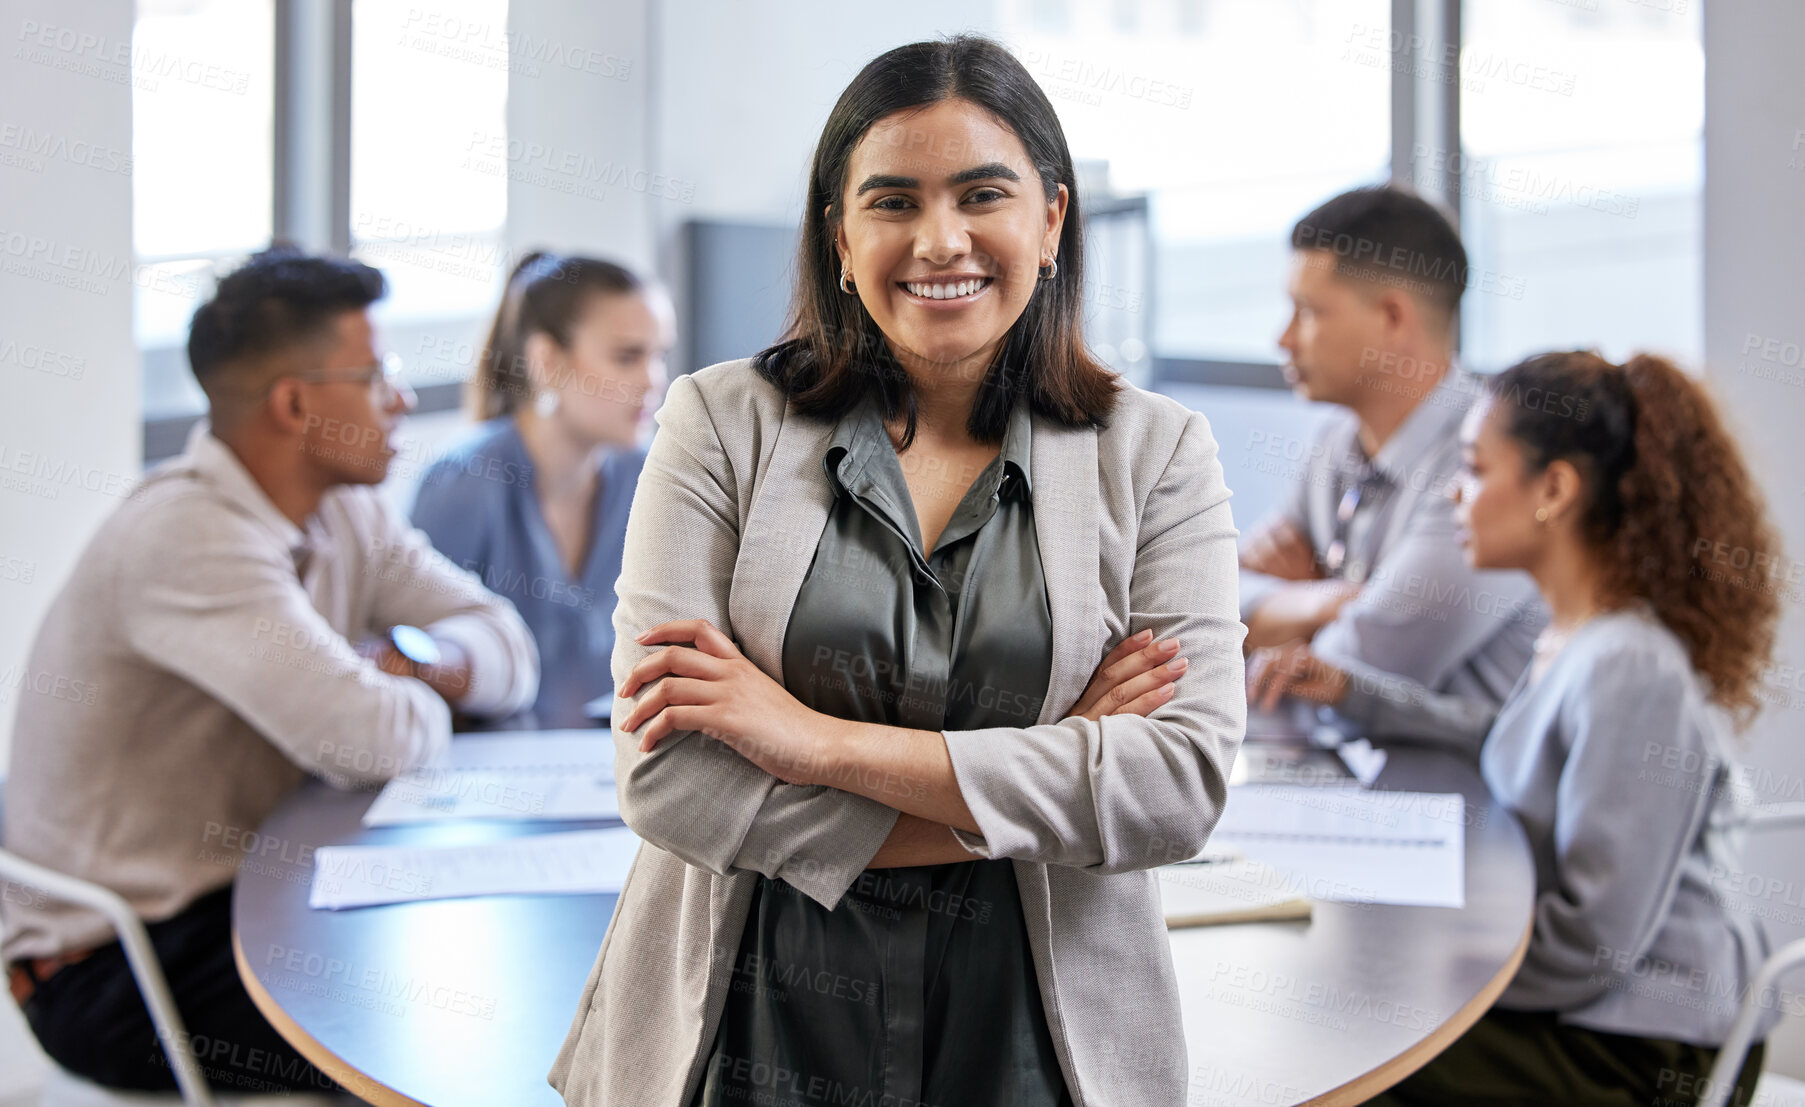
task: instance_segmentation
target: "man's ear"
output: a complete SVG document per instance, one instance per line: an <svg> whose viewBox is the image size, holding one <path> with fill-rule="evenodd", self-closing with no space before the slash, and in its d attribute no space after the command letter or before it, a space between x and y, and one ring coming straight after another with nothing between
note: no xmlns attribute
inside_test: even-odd
<svg viewBox="0 0 1805 1107"><path fill-rule="evenodd" d="M1419 306L1406 291L1395 288L1381 290L1376 300L1376 305L1382 315L1384 325L1388 333L1395 335L1418 326L1421 318Z"/></svg>
<svg viewBox="0 0 1805 1107"><path fill-rule="evenodd" d="M305 382L293 377L279 377L273 383L259 408L274 428L285 435L300 436L315 428L319 418L312 409L311 396Z"/></svg>

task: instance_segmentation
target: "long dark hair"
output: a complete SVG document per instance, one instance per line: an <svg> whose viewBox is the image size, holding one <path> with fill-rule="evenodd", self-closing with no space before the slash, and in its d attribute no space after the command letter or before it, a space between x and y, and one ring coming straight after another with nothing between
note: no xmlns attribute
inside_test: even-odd
<svg viewBox="0 0 1805 1107"><path fill-rule="evenodd" d="M1707 390L1667 360L1643 353L1618 366L1588 351L1533 356L1488 381L1494 409L1503 411L1502 429L1522 448L1530 476L1557 460L1569 460L1582 477L1581 535L1595 554L1608 606L1643 599L1686 646L1692 665L1712 684L1712 695L1745 726L1760 705L1759 679L1771 656L1779 607L1772 570L1778 567L1779 538L1766 517L1762 497Z"/></svg>
<svg viewBox="0 0 1805 1107"><path fill-rule="evenodd" d="M1015 398L1025 393L1034 409L1063 425L1104 425L1122 384L1087 350L1082 333L1083 232L1073 162L1054 108L1025 68L1001 44L983 37L961 35L942 41L920 42L892 49L867 64L846 88L831 111L815 151L804 213L795 292L784 339L755 356L756 370L782 389L802 413L838 419L875 386L886 419L906 412L905 450L916 431L917 403L910 382L858 297L840 292L835 235L843 215L842 200L852 152L874 123L891 113L956 98L976 103L1013 131L1026 150L1050 201L1063 183L1070 194L1053 277L1039 283L1021 317L1013 324L981 385L966 428L979 442L1000 442Z"/></svg>
<svg viewBox="0 0 1805 1107"><path fill-rule="evenodd" d="M565 348L570 347L571 331L591 295L643 292L643 282L627 268L607 260L534 251L525 255L511 272L473 375L466 388L466 408L475 419L484 420L515 413L533 394L525 353L526 342L533 334L544 333Z"/></svg>

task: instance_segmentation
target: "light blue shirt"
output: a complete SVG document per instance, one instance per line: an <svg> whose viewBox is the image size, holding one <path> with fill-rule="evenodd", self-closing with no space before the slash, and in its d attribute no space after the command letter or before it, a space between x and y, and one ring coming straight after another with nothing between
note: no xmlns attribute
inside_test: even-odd
<svg viewBox="0 0 1805 1107"><path fill-rule="evenodd" d="M1764 929L1740 896L1740 847L1751 797L1747 783L1734 769L1727 716L1712 703L1679 638L1640 605L1595 617L1578 628L1538 681L1523 677L1499 714L1481 752L1481 771L1493 795L1522 821L1535 860L1536 890L1533 931L1523 965L1497 1003L1506 1009L1559 1011L1560 1021L1610 1033L1678 1040L1708 1047L1719 1047L1756 970L1769 951ZM1768 996L1761 1032L1776 1023L1783 1004Z"/></svg>
<svg viewBox="0 0 1805 1107"><path fill-rule="evenodd" d="M584 704L599 697L612 698L613 616L627 517L646 451L639 447L609 450L600 461L592 533L579 575L573 577L562 560L539 503L533 465L511 416L492 420L434 464L423 477L411 519L451 561L478 574L489 589L513 602L535 639L543 665L534 711L536 724L545 727L587 726Z"/></svg>

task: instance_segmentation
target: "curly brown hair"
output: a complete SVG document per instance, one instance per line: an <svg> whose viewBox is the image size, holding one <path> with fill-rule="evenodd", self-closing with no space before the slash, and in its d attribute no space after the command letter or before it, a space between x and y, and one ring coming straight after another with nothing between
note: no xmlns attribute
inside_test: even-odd
<svg viewBox="0 0 1805 1107"><path fill-rule="evenodd" d="M1556 460L1568 460L1580 472L1584 487L1581 532L1598 555L1604 604L1613 608L1644 599L1685 645L1693 667L1709 681L1712 698L1729 710L1738 728L1746 727L1760 707L1759 680L1771 657L1779 608L1775 572L1780 566L1778 534L1767 519L1763 498L1707 390L1668 360L1643 353L1618 366L1586 350L1534 355L1489 380L1493 409L1506 412L1501 428L1522 447L1530 475Z"/></svg>

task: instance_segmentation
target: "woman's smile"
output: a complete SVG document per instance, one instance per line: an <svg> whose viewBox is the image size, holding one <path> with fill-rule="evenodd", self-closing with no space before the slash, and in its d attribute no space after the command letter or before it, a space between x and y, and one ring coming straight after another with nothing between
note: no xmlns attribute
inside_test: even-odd
<svg viewBox="0 0 1805 1107"><path fill-rule="evenodd" d="M994 278L981 275L953 275L895 282L897 287L903 292L906 300L929 310L946 310L966 307L983 298L995 283Z"/></svg>

